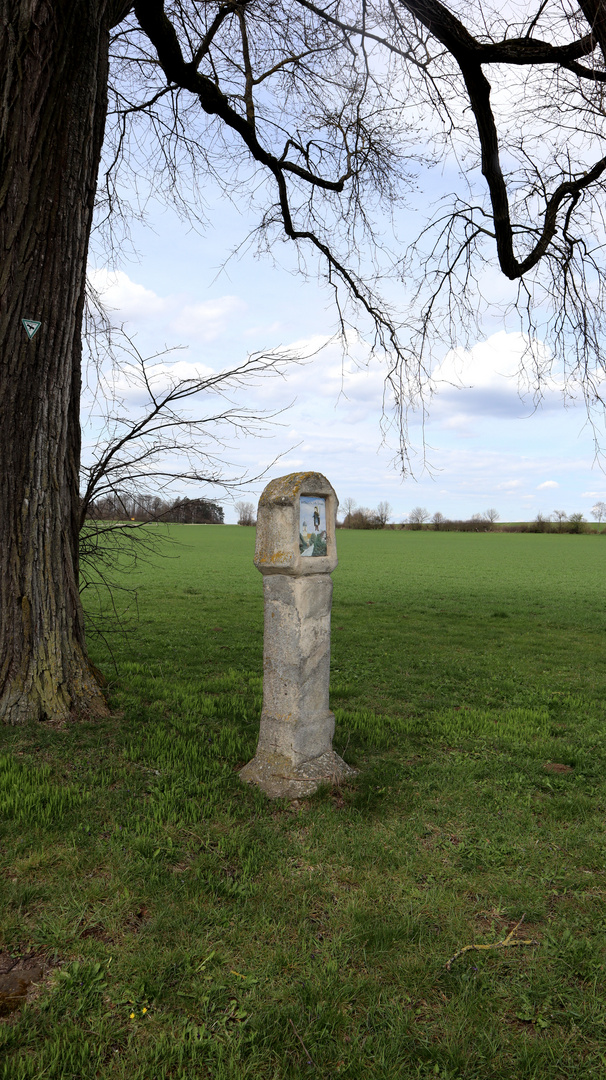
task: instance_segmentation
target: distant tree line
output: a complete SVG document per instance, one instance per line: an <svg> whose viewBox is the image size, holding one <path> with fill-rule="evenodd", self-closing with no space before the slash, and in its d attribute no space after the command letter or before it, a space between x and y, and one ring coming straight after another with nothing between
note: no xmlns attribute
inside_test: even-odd
<svg viewBox="0 0 606 1080"><path fill-rule="evenodd" d="M392 514L392 509L389 503L385 501L379 502L377 508L372 510L365 507L358 506L355 500L349 497L343 501L340 508L344 513L343 520L337 523L337 528L370 529L380 529L386 526Z"/></svg>
<svg viewBox="0 0 606 1080"><path fill-rule="evenodd" d="M388 525L393 510L388 502L382 500L374 510L358 505L353 498L346 498L340 508L344 514L336 527L355 529L381 529L386 527L419 530L474 532L502 531L509 532L541 532L578 533L586 531L587 523L581 512L569 514L562 510L555 510L550 516L539 513L533 521L504 524L498 524L500 516L496 509L490 508L467 519L449 519L437 510L432 516L426 508L418 506L411 510L406 520L399 525ZM185 524L224 524L224 509L216 502L204 498L192 499L178 497L164 501L160 496L144 493L113 492L89 504L87 515L88 520L180 523ZM256 526L255 509L253 502L241 501L235 504L239 526ZM599 525L606 520L606 502L598 501L590 513Z"/></svg>
<svg viewBox="0 0 606 1080"><path fill-rule="evenodd" d="M489 508L466 519L449 519L438 511L432 515L425 507L417 506L410 511L406 520L399 525L392 525L387 527L403 529L470 532L486 532L498 530L502 532L575 533L586 532L588 525L581 511L569 514L562 510L555 510L549 516L539 512L531 522L499 523L500 515L496 509ZM337 527L360 529L377 529L386 527L392 512L388 503L380 502L377 511L358 506L353 499L347 497L339 508L346 513ZM599 525L606 520L606 502L598 501L591 510L591 515Z"/></svg>
<svg viewBox="0 0 606 1080"><path fill-rule="evenodd" d="M402 526L415 529L429 528L445 531L492 531L496 529L501 532L562 533L582 533L587 531L587 523L581 511L568 515L564 510L557 510L549 515L538 513L534 521L511 523L497 525L499 514L492 508L465 520L454 520L445 518L439 511L430 518L430 513L423 508L417 507L409 514L408 523ZM590 512L599 525L606 518L606 502L597 502Z"/></svg>
<svg viewBox="0 0 606 1080"><path fill-rule="evenodd" d="M169 523L196 524L224 524L224 510L218 503L204 498L191 499L177 497L166 501L157 495L114 492L91 503L86 516L89 520L106 521L125 521L146 522L159 521Z"/></svg>
<svg viewBox="0 0 606 1080"><path fill-rule="evenodd" d="M571 533L575 534L587 532L587 523L581 511L568 515L563 511L555 511L550 515L544 515L540 512L533 521L507 525L503 527L503 531L510 532L557 533ZM602 518L598 519L592 510L592 514L599 522Z"/></svg>
<svg viewBox="0 0 606 1080"><path fill-rule="evenodd" d="M407 522L403 524L403 528L418 529L428 528L438 531L461 531L465 532L476 531L493 531L499 519L499 514L494 508L490 508L481 513L474 514L468 519L448 519L439 511L431 515L425 508L415 507L408 516Z"/></svg>

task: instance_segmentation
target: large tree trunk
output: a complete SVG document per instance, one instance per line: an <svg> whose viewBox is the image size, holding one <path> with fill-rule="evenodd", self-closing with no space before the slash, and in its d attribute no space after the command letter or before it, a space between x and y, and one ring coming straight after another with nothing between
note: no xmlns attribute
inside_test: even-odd
<svg viewBox="0 0 606 1080"><path fill-rule="evenodd" d="M107 712L107 705L86 655L83 615L78 588L81 338L87 252L106 113L110 0L0 0L0 475L0 720L15 724L35 718L57 721L73 716L98 716ZM21 318L41 321L41 326L30 341Z"/></svg>

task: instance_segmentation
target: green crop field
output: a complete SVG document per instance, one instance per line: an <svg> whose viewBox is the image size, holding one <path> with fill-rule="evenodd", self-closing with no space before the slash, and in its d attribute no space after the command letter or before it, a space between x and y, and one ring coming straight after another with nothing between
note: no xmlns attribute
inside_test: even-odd
<svg viewBox="0 0 606 1080"><path fill-rule="evenodd" d="M75 1078L254 1080L440 1078L444 1080L589 1080L606 1076L606 538L599 534L569 535L340 531L333 609L332 704L337 720L334 748L360 770L354 781L299 802L273 802L239 782L237 771L254 753L261 704L262 579L252 564L254 529L173 525L163 556L123 577L140 591L123 631L92 641L92 657L106 675L113 716L102 723L0 730L0 959L27 957L45 972L25 998L0 994L0 1080Z"/></svg>

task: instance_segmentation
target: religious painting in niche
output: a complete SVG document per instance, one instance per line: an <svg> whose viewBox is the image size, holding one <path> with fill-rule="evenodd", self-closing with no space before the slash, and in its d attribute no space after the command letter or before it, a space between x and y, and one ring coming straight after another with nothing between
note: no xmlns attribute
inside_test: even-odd
<svg viewBox="0 0 606 1080"><path fill-rule="evenodd" d="M326 500L324 497L300 496L300 521L299 548L301 556L327 556Z"/></svg>

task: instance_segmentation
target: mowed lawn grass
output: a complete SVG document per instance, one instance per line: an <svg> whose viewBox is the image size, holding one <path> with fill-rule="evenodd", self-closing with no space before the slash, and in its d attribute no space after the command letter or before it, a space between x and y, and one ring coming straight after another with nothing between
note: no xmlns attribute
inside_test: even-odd
<svg viewBox="0 0 606 1080"><path fill-rule="evenodd" d="M127 578L139 587L139 617L126 635L112 636L112 662L102 641L93 641L92 656L108 677L113 718L99 723L0 730L0 930L4 955L38 957L48 970L25 1006L0 1018L0 1078L184 1078L441 1078L445 1080L600 1078L606 1075L606 674L605 537L597 536L340 531L338 537L340 564L334 574L332 702L338 720L334 745L360 773L351 783L297 803L273 802L238 781L237 771L255 752L262 693L262 579L252 564L254 529L174 525L164 557ZM467 951L445 967L459 949L501 942L524 916L514 936L537 944Z"/></svg>

